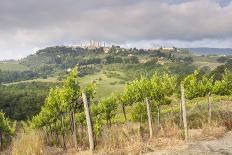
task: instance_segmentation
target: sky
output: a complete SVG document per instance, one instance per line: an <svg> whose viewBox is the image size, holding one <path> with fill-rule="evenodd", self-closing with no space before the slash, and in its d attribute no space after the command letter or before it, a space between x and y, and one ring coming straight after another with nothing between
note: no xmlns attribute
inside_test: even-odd
<svg viewBox="0 0 232 155"><path fill-rule="evenodd" d="M105 42L129 47L148 48L158 46L173 47L171 46L182 47L209 47L232 48L232 0L0 0L0 60L9 59L16 59L21 58L33 53L39 49L49 46L62 45L73 45L87 42L90 40L105 41Z"/></svg>

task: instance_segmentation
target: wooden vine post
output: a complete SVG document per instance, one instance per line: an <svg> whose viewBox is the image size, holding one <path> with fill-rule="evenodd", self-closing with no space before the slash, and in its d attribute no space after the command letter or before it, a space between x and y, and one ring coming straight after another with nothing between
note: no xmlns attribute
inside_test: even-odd
<svg viewBox="0 0 232 155"><path fill-rule="evenodd" d="M210 124L211 123L212 111L211 97L211 92L209 92L208 97L208 123Z"/></svg>
<svg viewBox="0 0 232 155"><path fill-rule="evenodd" d="M61 117L61 121L62 129L62 133L63 147L65 151L67 149L66 145L65 136L65 132L64 119L64 115L62 112Z"/></svg>
<svg viewBox="0 0 232 155"><path fill-rule="evenodd" d="M184 85L182 83L181 86L181 98L182 112L183 120L184 130L185 136L185 140L188 140L189 136L188 131L187 116L186 106L185 97Z"/></svg>
<svg viewBox="0 0 232 155"><path fill-rule="evenodd" d="M0 151L4 150L3 149L3 136L1 130L0 132Z"/></svg>
<svg viewBox="0 0 232 155"><path fill-rule="evenodd" d="M73 127L72 126L73 130L72 128L73 132L73 139L75 148L77 148L77 133L76 128L75 117L75 113L73 109L72 113L72 117L71 115L72 119L72 123Z"/></svg>
<svg viewBox="0 0 232 155"><path fill-rule="evenodd" d="M88 131L89 141L90 149L92 152L95 148L94 140L93 131L91 117L90 113L88 100L85 92L83 92L82 95L84 106L86 118L87 125Z"/></svg>
<svg viewBox="0 0 232 155"><path fill-rule="evenodd" d="M183 115L182 104L182 100L180 100L180 105L179 103L180 110L180 114L179 112L180 116L179 114L180 121L179 125L181 129L183 126Z"/></svg>
<svg viewBox="0 0 232 155"><path fill-rule="evenodd" d="M159 128L160 125L160 105L157 105L157 124Z"/></svg>
<svg viewBox="0 0 232 155"><path fill-rule="evenodd" d="M147 97L146 96L145 101L147 109L148 120L149 126L150 138L154 137L153 136L152 123L152 119L151 106L149 101Z"/></svg>

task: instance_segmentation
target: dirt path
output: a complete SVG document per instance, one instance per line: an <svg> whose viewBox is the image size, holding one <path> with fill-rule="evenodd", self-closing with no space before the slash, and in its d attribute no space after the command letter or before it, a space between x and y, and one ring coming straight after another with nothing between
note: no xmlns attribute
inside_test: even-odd
<svg viewBox="0 0 232 155"><path fill-rule="evenodd" d="M219 139L212 140L206 141L189 142L183 146L181 146L178 148L171 149L167 150L158 151L151 153L146 154L149 155L232 155L232 132L228 132L223 138Z"/></svg>

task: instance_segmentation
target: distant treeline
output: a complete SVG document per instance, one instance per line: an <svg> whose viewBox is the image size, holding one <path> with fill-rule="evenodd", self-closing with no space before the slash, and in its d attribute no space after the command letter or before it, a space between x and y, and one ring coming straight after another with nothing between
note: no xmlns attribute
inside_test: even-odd
<svg viewBox="0 0 232 155"><path fill-rule="evenodd" d="M6 115L8 117L15 120L25 120L29 119L40 111L40 109L44 102L50 87L54 86L54 84L48 83L37 82L34 82L30 83L23 83L15 85L5 86L1 86L0 84L0 108Z"/></svg>
<svg viewBox="0 0 232 155"><path fill-rule="evenodd" d="M0 84L3 83L7 83L19 81L23 80L27 80L35 78L39 76L39 74L33 71L4 71L0 70Z"/></svg>

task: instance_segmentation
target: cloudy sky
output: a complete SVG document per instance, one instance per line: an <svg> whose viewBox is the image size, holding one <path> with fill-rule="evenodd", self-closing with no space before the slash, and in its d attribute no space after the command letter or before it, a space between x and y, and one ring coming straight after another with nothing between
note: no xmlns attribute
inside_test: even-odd
<svg viewBox="0 0 232 155"><path fill-rule="evenodd" d="M35 52L37 50L48 46L77 44L85 42L89 40L97 40L131 47L135 46L139 47L166 46L189 47L232 47L232 4L231 0L0 0L0 59L19 58Z"/></svg>

